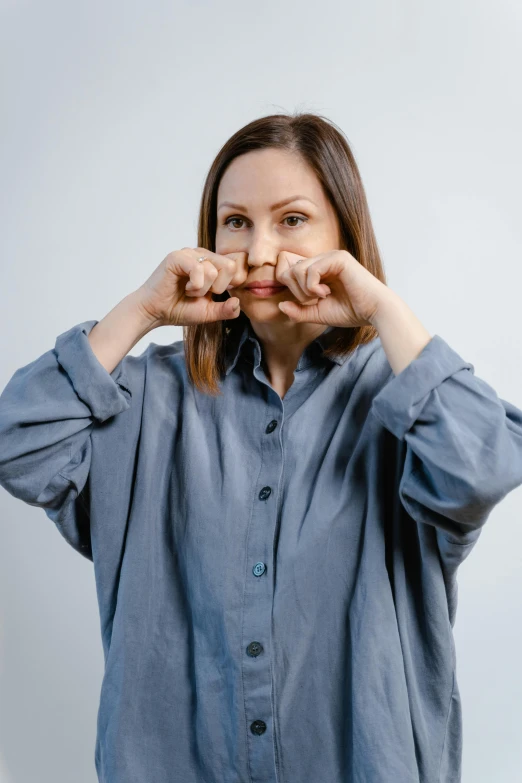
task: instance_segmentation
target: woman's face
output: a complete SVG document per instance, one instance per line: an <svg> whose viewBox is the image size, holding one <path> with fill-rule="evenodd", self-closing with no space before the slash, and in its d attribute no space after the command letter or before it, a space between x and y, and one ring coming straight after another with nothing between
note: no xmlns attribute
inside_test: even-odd
<svg viewBox="0 0 522 783"><path fill-rule="evenodd" d="M278 307L278 303L285 300L298 301L287 287L266 297L259 297L244 287L251 282L269 280L277 284L276 269L279 253L285 250L308 258L341 247L340 228L336 213L324 193L321 185L312 169L296 153L270 148L247 153L233 160L223 176L218 189L217 208L216 252L222 255L241 252L244 256L246 280L242 285L230 290L230 294L239 298L242 310L251 321L285 321L289 319ZM275 206L281 201L288 201L285 205Z"/></svg>

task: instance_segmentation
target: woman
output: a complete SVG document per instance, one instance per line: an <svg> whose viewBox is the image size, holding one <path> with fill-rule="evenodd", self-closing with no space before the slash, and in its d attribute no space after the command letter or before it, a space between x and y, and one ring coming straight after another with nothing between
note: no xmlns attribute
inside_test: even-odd
<svg viewBox="0 0 522 783"><path fill-rule="evenodd" d="M493 507L522 481L522 411L504 400L438 335L431 336L400 297L387 286L358 169L343 133L321 115L265 116L240 129L221 149L205 181L196 247L170 252L148 280L100 321L84 321L58 336L55 347L15 373L0 396L0 483L14 496L44 509L69 543L94 563L106 668L101 691L95 759L99 779L105 783L349 783L454 783L461 780L462 720L452 628L457 604L456 570L472 549ZM140 338L159 325L184 325L184 340L163 346L151 343L140 356L127 355Z"/></svg>

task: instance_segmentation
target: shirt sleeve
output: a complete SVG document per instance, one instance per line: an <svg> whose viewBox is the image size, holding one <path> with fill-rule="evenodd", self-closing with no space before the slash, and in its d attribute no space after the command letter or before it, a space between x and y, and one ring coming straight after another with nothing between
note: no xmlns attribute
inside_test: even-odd
<svg viewBox="0 0 522 783"><path fill-rule="evenodd" d="M88 501L80 496L87 482L91 460L91 432L94 426L126 411L131 405L132 395L124 358L109 374L92 351L88 335L98 320L79 323L57 337L55 347L15 372L0 395L0 484L12 495L30 505L43 508L72 546L92 561L89 531Z"/></svg>
<svg viewBox="0 0 522 783"><path fill-rule="evenodd" d="M372 410L385 428L406 444L404 463L399 488L400 499L410 516L418 522L435 526L440 544L472 545L495 505L522 482L522 410L499 398L493 388L474 374L474 366L463 359L438 335L434 335L419 356L382 388L372 402Z"/></svg>

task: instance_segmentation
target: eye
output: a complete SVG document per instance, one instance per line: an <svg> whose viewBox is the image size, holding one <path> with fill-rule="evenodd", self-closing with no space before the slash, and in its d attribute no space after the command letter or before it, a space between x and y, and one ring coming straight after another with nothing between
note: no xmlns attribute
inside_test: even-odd
<svg viewBox="0 0 522 783"><path fill-rule="evenodd" d="M290 228L300 228L309 218L297 215L290 215L283 219L286 220L293 219L302 221L302 223L298 225L288 226ZM224 225L229 225L233 222L242 221L244 222L244 218L239 217L235 216L232 216L224 221ZM236 228L235 230L241 230Z"/></svg>

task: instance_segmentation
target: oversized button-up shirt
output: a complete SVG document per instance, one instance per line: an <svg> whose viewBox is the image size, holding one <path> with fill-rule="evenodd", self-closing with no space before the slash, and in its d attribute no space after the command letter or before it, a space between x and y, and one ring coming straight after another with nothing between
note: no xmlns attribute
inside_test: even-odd
<svg viewBox="0 0 522 783"><path fill-rule="evenodd" d="M496 393L438 334L400 374L394 376L379 337L343 358L326 358L321 336L302 351L292 385L282 400L265 376L262 348L248 319L242 334L230 345L219 398L198 392L188 381L182 340L166 345L150 343L140 356L127 355L110 374L97 359L86 336L98 321L81 322L57 337L55 347L15 372L0 396L0 483L10 494L44 510L70 545L93 562L105 663L98 715L94 760L100 783L457 783L461 780L462 720L453 632L457 602L457 568L472 550L493 507L522 481L522 411Z"/></svg>

